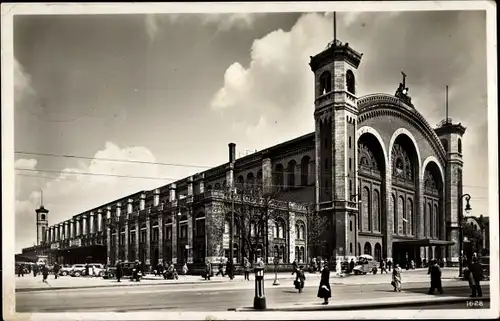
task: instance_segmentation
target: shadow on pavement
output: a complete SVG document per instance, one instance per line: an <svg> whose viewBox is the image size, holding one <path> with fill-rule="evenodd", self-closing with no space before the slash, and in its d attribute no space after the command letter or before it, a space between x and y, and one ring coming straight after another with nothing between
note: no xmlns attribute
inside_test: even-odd
<svg viewBox="0 0 500 321"><path fill-rule="evenodd" d="M429 287L409 288L402 288L402 292L420 294L426 294L430 296L432 295L444 297L450 296L457 297L467 297L471 295L471 289L466 285L456 287L449 287L443 286L443 294L439 294L439 293L436 289L433 294L428 294ZM489 296L489 285L487 286L482 286L483 296Z"/></svg>

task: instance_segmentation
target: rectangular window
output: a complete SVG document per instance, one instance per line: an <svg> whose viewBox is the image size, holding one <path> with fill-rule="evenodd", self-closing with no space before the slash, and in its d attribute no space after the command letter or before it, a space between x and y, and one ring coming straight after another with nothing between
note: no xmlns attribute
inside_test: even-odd
<svg viewBox="0 0 500 321"><path fill-rule="evenodd" d="M325 169L326 170L328 170L328 159L325 159L324 163Z"/></svg>
<svg viewBox="0 0 500 321"><path fill-rule="evenodd" d="M352 168L352 158L349 158L349 169L351 172Z"/></svg>
<svg viewBox="0 0 500 321"><path fill-rule="evenodd" d="M352 181L350 178L349 183L349 187L350 197L352 194Z"/></svg>
<svg viewBox="0 0 500 321"><path fill-rule="evenodd" d="M351 149L351 136L349 136L349 149Z"/></svg>
<svg viewBox="0 0 500 321"><path fill-rule="evenodd" d="M180 238L184 239L187 238L187 224L183 224L182 226L181 224L180 231Z"/></svg>

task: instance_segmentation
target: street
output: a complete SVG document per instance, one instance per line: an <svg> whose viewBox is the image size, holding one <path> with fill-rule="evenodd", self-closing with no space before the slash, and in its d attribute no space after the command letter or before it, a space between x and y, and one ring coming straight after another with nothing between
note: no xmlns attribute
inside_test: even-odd
<svg viewBox="0 0 500 321"><path fill-rule="evenodd" d="M95 311L104 312L125 312L145 310L200 311L224 311L241 307L249 307L253 305L254 291L254 282L236 282L223 284L212 284L208 283L190 284L144 285L145 286L51 290L16 293L16 312L91 312ZM361 299L365 298L370 299L382 296L386 298L421 295L426 293L430 282L419 282L415 283L403 284L403 292L399 293L393 292L390 284L352 284L336 285L332 283L332 301L337 300ZM301 303L321 302L316 296L317 292L318 282L314 281L308 282L302 294L297 293L292 284L292 280L283 280L280 286L272 286L272 281L266 282L266 295L268 307ZM459 281L443 282L445 294L439 296L470 296L470 290L466 283ZM484 284L483 291L485 296L489 295L489 284Z"/></svg>

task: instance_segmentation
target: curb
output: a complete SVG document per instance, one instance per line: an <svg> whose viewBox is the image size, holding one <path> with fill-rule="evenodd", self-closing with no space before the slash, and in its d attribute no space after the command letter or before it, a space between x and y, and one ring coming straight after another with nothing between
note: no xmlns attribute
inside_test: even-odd
<svg viewBox="0 0 500 321"><path fill-rule="evenodd" d="M264 310L259 310L249 307L245 307L234 309L228 309L229 311L244 312L261 312L284 311L318 311L351 310L359 310L399 306L404 310L404 307L417 306L421 306L427 304L444 304L459 303L469 301L471 297L445 297L437 299L429 297L431 298L413 298L412 300L402 301L401 300L384 302L355 302L333 305L325 305L317 304L319 305L299 306L301 305L273 308L268 308ZM490 296L481 298L482 301L486 302L490 302Z"/></svg>
<svg viewBox="0 0 500 321"><path fill-rule="evenodd" d="M144 283L138 282L126 283L120 284L112 283L105 285L92 285L72 286L68 286L64 287L60 286L37 288L16 288L15 293L35 292L39 291L62 290L89 289L87 288L112 288L117 287L121 288L131 286L155 286L182 285L205 284L239 283L243 283L243 280L233 280L231 281L227 279L221 280L205 280L201 279L198 281L186 281L167 283ZM330 284L333 285L348 285L371 284L383 284L387 281L381 282L372 282L368 281L364 282L347 284L340 282L335 282L335 279L346 279L350 277L348 276L339 278L335 277ZM414 281L408 281L404 283L416 283L425 282L428 280L416 280ZM443 278L442 281L447 281L458 280L458 278ZM290 280L294 278L280 278L280 280ZM162 281L157 279L143 279L146 280L155 280ZM268 279L264 281L271 281L274 279Z"/></svg>

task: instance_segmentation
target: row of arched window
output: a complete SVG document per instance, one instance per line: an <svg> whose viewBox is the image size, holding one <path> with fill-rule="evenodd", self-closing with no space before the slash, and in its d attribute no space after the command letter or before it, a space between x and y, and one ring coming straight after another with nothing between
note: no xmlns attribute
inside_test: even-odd
<svg viewBox="0 0 500 321"><path fill-rule="evenodd" d="M277 188L286 188L300 186L308 186L310 182L310 168L311 160L310 156L305 156L301 159L300 166L300 177L297 181L297 162L294 160L289 161L285 169L281 163L277 163L274 167L273 176L273 184ZM236 179L236 186L239 191L258 188L262 188L262 170L258 170L256 177L253 172L247 173L246 177L239 175ZM213 189L218 190L222 190L226 188L226 180L221 183L216 183L212 186L211 184L207 185L207 190L209 191Z"/></svg>
<svg viewBox="0 0 500 321"><path fill-rule="evenodd" d="M391 198L391 209L393 218L394 230L393 229L394 234L411 236L415 235L414 212L414 204L412 199L410 198L405 199L402 195L397 198L397 205L396 202L396 195L392 193Z"/></svg>
<svg viewBox="0 0 500 321"><path fill-rule="evenodd" d="M370 189L366 186L362 188L361 199L361 206L360 225L363 231L369 232L368 231L377 233L381 231L381 214L380 193L378 189L373 189L373 194L370 193Z"/></svg>

